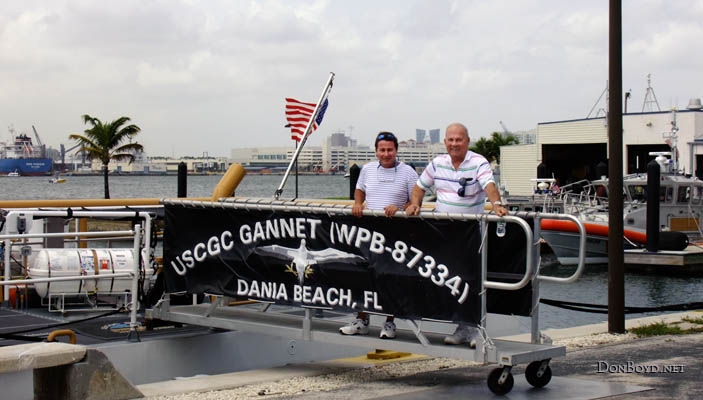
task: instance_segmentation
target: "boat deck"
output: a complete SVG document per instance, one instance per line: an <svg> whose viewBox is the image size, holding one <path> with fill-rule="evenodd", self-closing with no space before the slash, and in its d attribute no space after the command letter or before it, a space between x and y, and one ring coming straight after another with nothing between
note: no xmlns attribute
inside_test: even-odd
<svg viewBox="0 0 703 400"><path fill-rule="evenodd" d="M17 338L6 338L0 337L0 346L8 346L28 343L21 337L35 338L39 341L44 340L51 332L61 329L70 329L75 333L77 344L94 345L117 341L126 341L129 331L129 314L116 314L86 321L84 319L93 315L100 315L101 313L88 314L84 313L64 316L56 313L51 313L44 309L38 309L20 310L4 308L0 308L0 335L16 334ZM140 324L138 331L141 338L165 337L175 335L206 333L209 329L202 327L171 323L148 330L144 324ZM59 341L66 341L67 337L59 337Z"/></svg>

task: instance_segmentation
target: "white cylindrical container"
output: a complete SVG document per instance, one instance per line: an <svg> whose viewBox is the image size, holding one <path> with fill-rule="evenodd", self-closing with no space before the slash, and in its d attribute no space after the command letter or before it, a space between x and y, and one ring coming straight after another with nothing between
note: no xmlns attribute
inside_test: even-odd
<svg viewBox="0 0 703 400"><path fill-rule="evenodd" d="M80 276L82 270L79 256L77 250L53 249L43 249L36 256L34 262L28 271L30 278L44 278L74 276ZM45 297L50 293L82 293L83 281L62 281L60 282L48 282L35 284L35 289L40 297Z"/></svg>
<svg viewBox="0 0 703 400"><path fill-rule="evenodd" d="M113 271L115 273L131 273L134 269L134 253L132 249L111 249L109 252L111 259ZM132 278L115 278L112 285L111 292L120 292L130 291L132 286Z"/></svg>
<svg viewBox="0 0 703 400"><path fill-rule="evenodd" d="M37 255L29 270L30 278L41 278L71 276L90 276L103 274L124 273L132 273L134 266L134 253L132 249L43 249ZM131 290L131 278L127 277L117 278L93 279L78 281L72 281L41 283L35 284L36 292L42 297L62 293L66 294L89 293L95 292L106 295L126 292ZM151 268L146 268L144 284L146 290L153 272Z"/></svg>

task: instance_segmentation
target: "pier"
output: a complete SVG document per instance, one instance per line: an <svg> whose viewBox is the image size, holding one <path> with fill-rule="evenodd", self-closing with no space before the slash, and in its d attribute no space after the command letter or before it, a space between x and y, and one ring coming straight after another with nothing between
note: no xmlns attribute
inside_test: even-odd
<svg viewBox="0 0 703 400"><path fill-rule="evenodd" d="M688 246L685 250L675 251L661 250L657 252L650 252L645 249L631 249L625 250L624 261L628 269L632 270L655 273L678 274L689 274L703 271L703 247L694 244Z"/></svg>

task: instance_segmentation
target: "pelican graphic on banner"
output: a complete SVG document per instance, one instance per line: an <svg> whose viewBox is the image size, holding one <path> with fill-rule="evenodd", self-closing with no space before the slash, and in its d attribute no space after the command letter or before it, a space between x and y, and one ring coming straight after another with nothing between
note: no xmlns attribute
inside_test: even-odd
<svg viewBox="0 0 703 400"><path fill-rule="evenodd" d="M312 265L333 262L344 262L367 261L363 257L338 250L329 248L322 250L310 250L306 247L306 243L305 239L301 239L300 247L293 248L276 245L263 246L255 249L254 252L260 255L269 256L292 262L286 265L286 272L289 272L297 276L301 286L307 277L313 273Z"/></svg>

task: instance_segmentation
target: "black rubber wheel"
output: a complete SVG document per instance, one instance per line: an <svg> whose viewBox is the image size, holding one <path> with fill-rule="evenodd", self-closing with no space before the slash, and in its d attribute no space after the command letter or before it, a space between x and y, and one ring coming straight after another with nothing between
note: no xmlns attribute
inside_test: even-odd
<svg viewBox="0 0 703 400"><path fill-rule="evenodd" d="M525 372L525 377L528 383L534 387L539 388L543 387L549 383L551 379L552 375L550 366L547 366L544 371L542 376L538 378L537 373L541 364L541 361L535 361L529 364Z"/></svg>
<svg viewBox="0 0 703 400"><path fill-rule="evenodd" d="M504 395L508 393L512 390L514 383L514 379L511 373L509 373L505 381L502 385L498 383L498 381L503 371L503 368L497 368L492 370L488 376L487 383L488 386L491 391L492 392L497 395Z"/></svg>

